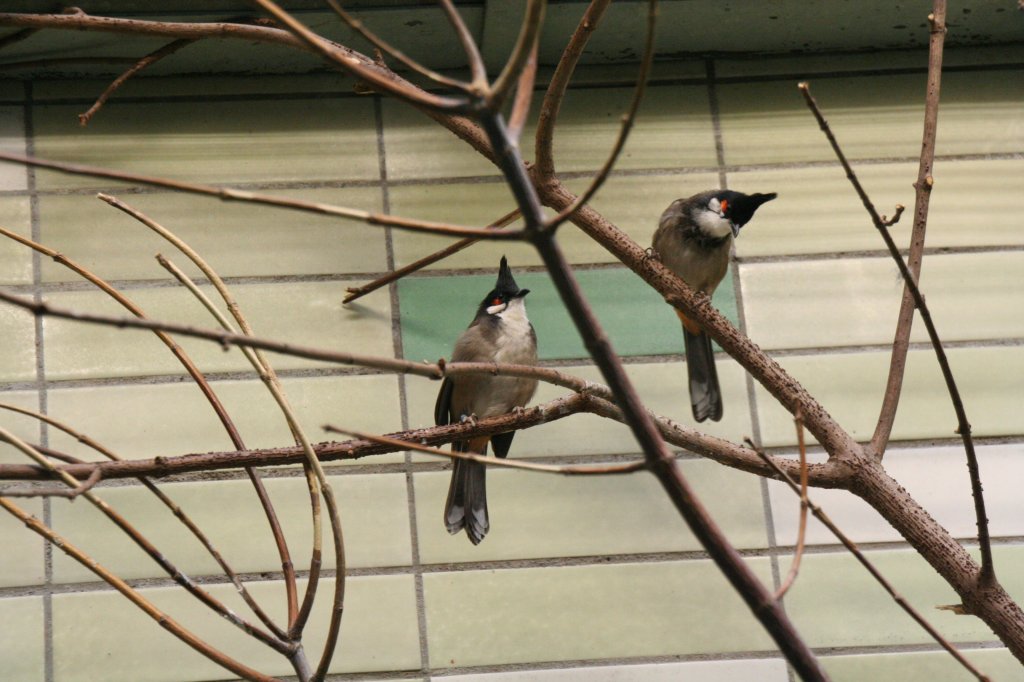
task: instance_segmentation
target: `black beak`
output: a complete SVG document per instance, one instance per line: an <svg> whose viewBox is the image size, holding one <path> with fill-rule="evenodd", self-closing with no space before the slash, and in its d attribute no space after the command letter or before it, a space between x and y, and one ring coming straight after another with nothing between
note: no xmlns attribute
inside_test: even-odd
<svg viewBox="0 0 1024 682"><path fill-rule="evenodd" d="M525 297L531 291L528 289L522 289L515 294L514 298L518 298Z"/></svg>

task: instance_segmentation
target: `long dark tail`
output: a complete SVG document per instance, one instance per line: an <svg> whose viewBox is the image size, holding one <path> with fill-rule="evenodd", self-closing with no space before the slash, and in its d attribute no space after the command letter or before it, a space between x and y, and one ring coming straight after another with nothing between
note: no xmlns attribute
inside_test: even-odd
<svg viewBox="0 0 1024 682"><path fill-rule="evenodd" d="M449 534L455 534L464 528L471 542L475 545L479 544L489 531L489 524L486 494L486 467L479 463L458 459L454 462L448 495L444 511L444 521ZM467 452L465 443L454 443L453 448L459 451Z"/></svg>
<svg viewBox="0 0 1024 682"><path fill-rule="evenodd" d="M705 333L693 334L684 325L683 329L692 413L697 422L702 422L709 418L714 421L719 421L723 414L723 405L714 358L711 338Z"/></svg>

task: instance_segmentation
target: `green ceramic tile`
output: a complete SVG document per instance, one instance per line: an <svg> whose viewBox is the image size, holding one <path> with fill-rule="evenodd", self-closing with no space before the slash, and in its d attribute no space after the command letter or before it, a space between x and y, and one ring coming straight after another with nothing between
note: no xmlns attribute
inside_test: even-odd
<svg viewBox="0 0 1024 682"><path fill-rule="evenodd" d="M619 269L576 271L576 278L618 353L625 356L682 352L682 335L677 318L657 293L630 271ZM435 360L449 355L456 338L472 319L478 303L494 285L495 274L456 277L406 278L399 283L404 353L406 358ZM586 352L573 324L546 273L515 273L519 286L531 289L527 304L530 318L537 332L540 358L547 359L585 357ZM715 303L724 314L735 321L735 304L731 279L728 275L716 292ZM514 273L517 264L511 263Z"/></svg>
<svg viewBox="0 0 1024 682"><path fill-rule="evenodd" d="M421 561L429 563L686 551L697 551L701 548L654 477L644 472L626 476L568 476L492 469L488 474L488 496L491 530L483 544L475 548L463 535L449 536L442 523L442 511L450 477L447 471L416 475L417 518ZM731 542L741 548L765 546L766 540L759 483L754 477L706 461L687 461L680 464L683 473Z"/></svg>
<svg viewBox="0 0 1024 682"><path fill-rule="evenodd" d="M54 598L55 679L71 682L101 679L182 682L229 678L230 674L181 643L117 593L106 591L78 594L63 594ZM346 584L345 617L342 622L340 646L328 671L337 672L408 670L420 666L413 577L397 575L348 579ZM268 674L282 676L294 673L287 660L263 644L257 643L195 601L179 588L144 589L142 594L194 632L217 643L229 655ZM326 629L329 603L333 589L333 579L324 579L306 633L306 652L315 664ZM282 582L255 584L252 592L274 618L283 618L285 602ZM215 596L248 615L247 609L228 584L208 587ZM97 614L102 614L104 628L95 627Z"/></svg>
<svg viewBox="0 0 1024 682"><path fill-rule="evenodd" d="M45 678L44 673L44 642L43 601L41 597L19 597L0 600L0 667L11 679L42 682Z"/></svg>
<svg viewBox="0 0 1024 682"><path fill-rule="evenodd" d="M371 101L359 99L313 99L297 101L290 100L124 104L109 102L102 113L83 129L76 118L82 107L74 105L39 106L35 111L35 152L40 157L204 183L376 179L379 175ZM41 171L38 175L40 188L108 186L110 181L59 175ZM301 127L292 126L291 121L302 121Z"/></svg>
<svg viewBox="0 0 1024 682"><path fill-rule="evenodd" d="M32 250L9 238L0 236L0 284L26 285L32 283ZM0 198L0 227L27 237L31 236L30 209L28 197L4 196Z"/></svg>
<svg viewBox="0 0 1024 682"><path fill-rule="evenodd" d="M741 266L747 329L751 337L764 348L797 348L890 343L903 291L902 281L894 277L896 266L889 257L752 264ZM1024 254L1017 252L932 255L925 262L920 282L939 333L944 342L1024 337L1024 320L1014 315L1004 315L1004 311L1021 309L1024 304L1024 286L1014 274L1024 269ZM917 323L911 338L915 341L928 341L924 324Z"/></svg>
<svg viewBox="0 0 1024 682"><path fill-rule="evenodd" d="M12 103L18 103L24 100L24 85L22 81L11 78L0 78L0 101ZM4 33L12 33L12 29Z"/></svg>
<svg viewBox="0 0 1024 682"><path fill-rule="evenodd" d="M716 163L715 145L706 88L702 86L654 86L647 90L632 131L616 165L620 169L695 167L714 167ZM604 163L619 133L622 115L628 110L633 94L632 88L593 88L567 91L559 116L554 137L554 162L557 171L579 171L599 169ZM533 159L534 126L529 126L524 132L523 155Z"/></svg>
<svg viewBox="0 0 1024 682"><path fill-rule="evenodd" d="M811 80L811 89L847 156L852 159L887 157L916 157L920 151L924 82L923 75L863 78L824 78ZM719 86L722 136L726 163L745 164L834 160L834 154L804 103L794 80L756 83L726 84Z"/></svg>
<svg viewBox="0 0 1024 682"><path fill-rule="evenodd" d="M873 432L889 365L889 353L860 352L838 355L792 356L780 358L779 362L813 395L817 397L837 421L858 441L869 440ZM1024 370L1024 353L1019 345L983 348L953 348L946 351L976 437L1018 434L1019 425L1015 408L1019 391L1019 378ZM893 433L894 440L955 437L956 419L932 350L916 350L909 353L906 379ZM762 440L768 446L796 444L792 418L758 385L757 394Z"/></svg>
<svg viewBox="0 0 1024 682"><path fill-rule="evenodd" d="M122 457L130 459L234 449L223 427L198 389L189 384L107 386L51 390L49 394L49 412L108 446ZM401 425L396 381L393 376L366 376L283 379L285 392L309 438L314 442L328 440L320 427L329 421L366 431L385 432L399 430ZM238 428L248 448L290 446L294 443L279 411L260 381L214 382L213 386ZM51 437L52 446L94 458L89 452L61 433ZM401 453L374 457L373 462L403 461ZM153 417L166 412L173 405L173 419Z"/></svg>
<svg viewBox="0 0 1024 682"><path fill-rule="evenodd" d="M889 595L852 556L845 554L823 555L804 555L798 579L786 596L787 611L809 645L813 647L903 645L932 643L930 636L894 602ZM934 607L939 605L959 603L959 597L915 551L873 551L866 553L870 560L904 598L929 620L950 641L987 641L995 638L980 619L967 618Z"/></svg>
<svg viewBox="0 0 1024 682"><path fill-rule="evenodd" d="M39 422L33 418L5 409L0 409L0 426L11 432L16 436L30 443L38 443L40 438ZM0 404L4 404L35 411L39 411L39 393L34 390L23 390L21 391L6 391L0 392ZM4 442L0 442L0 463L14 463L23 464L29 461L26 455Z"/></svg>
<svg viewBox="0 0 1024 682"><path fill-rule="evenodd" d="M393 179L487 176L499 176L497 168L465 143L420 112L403 103L386 98L382 103L383 113L385 154L388 178Z"/></svg>
<svg viewBox="0 0 1024 682"><path fill-rule="evenodd" d="M10 153L25 154L26 149L23 124L23 110L21 106L0 106L0 150ZM5 162L0 162L0 190L24 190L27 186L27 178L25 168L16 164Z"/></svg>
<svg viewBox="0 0 1024 682"><path fill-rule="evenodd" d="M177 194L144 194L120 198L176 234L197 252L223 277L333 274L351 272L376 272L386 269L384 229L346 220L247 204L221 202L215 199ZM139 222L91 196L41 196L39 204L42 241L108 280L143 279L166 279L171 276L155 262L154 255L160 252L195 277L201 276L197 268L171 244ZM274 192L282 196L372 211L380 211L380 194L377 188L349 188L345 189L281 190ZM44 281L79 281L79 277L68 269L45 259L43 265Z"/></svg>
<svg viewBox="0 0 1024 682"><path fill-rule="evenodd" d="M693 661L674 663L659 663L632 665L612 665L596 667L577 667L562 669L541 669L494 673L483 673L451 676L450 679L456 682L576 682L621 682L629 680L643 680L647 682L668 682L681 679L690 682L722 682L738 680L759 680L763 682L783 682L788 679L783 660L756 659L751 660Z"/></svg>
<svg viewBox="0 0 1024 682"><path fill-rule="evenodd" d="M836 656L824 656L819 659L834 682L854 682L871 679L898 679L904 682L966 682L977 678L964 668L948 653L937 652L904 652L892 654L879 654ZM1021 680L1021 664L1005 649L967 649L958 646L959 651L964 655L991 680Z"/></svg>
<svg viewBox="0 0 1024 682"><path fill-rule="evenodd" d="M237 573L279 572L282 566L264 514L249 480L164 484L160 488L186 512ZM411 561L405 478L401 474L332 477L330 481L343 518L347 565L352 568L405 565ZM205 551L197 540L150 491L137 486L96 490L96 494L113 507L159 548L162 553L187 575L224 575L214 559ZM52 514L54 528L110 570L127 579L166 577L166 573L101 513L82 499L73 503L55 499ZM304 477L265 479L265 485L276 509L297 570L308 570L312 544L308 489ZM54 582L89 582L96 579L92 573L71 558L57 552L54 557ZM335 563L329 525L324 521L324 569L334 569Z"/></svg>
<svg viewBox="0 0 1024 682"><path fill-rule="evenodd" d="M637 443L629 428L618 422L587 414L579 414L519 433L511 454L515 457L594 455L631 453L639 452ZM655 413L689 426L694 426L687 394L685 369L681 362L626 364L626 370L645 404ZM718 371L726 410L721 422L706 422L699 427L702 431L738 441L752 433L744 372L736 363L720 354L718 362ZM433 425L433 408L439 386L437 382L411 377L406 381L410 425ZM599 383L605 383L599 371L594 366L574 366L559 368L565 373ZM531 405L541 404L567 394L567 389L541 383Z"/></svg>
<svg viewBox="0 0 1024 682"><path fill-rule="evenodd" d="M4 339L5 350L0 355L0 382L30 381L36 379L36 339L34 318L31 313L11 305L2 305L0 309L0 338Z"/></svg>
<svg viewBox="0 0 1024 682"><path fill-rule="evenodd" d="M778 198L760 209L735 242L739 258L770 256L814 254L867 250L880 251L886 247L841 168L836 165L828 167L799 168L729 173L729 187L746 192L778 192ZM917 177L916 164L861 165L856 166L857 175L881 215L892 216L898 203L906 206L907 210L900 222L891 228L894 239L900 246L908 242L913 219L914 191L911 185ZM934 200L941 192L935 191L929 222L938 220ZM929 228L928 243L933 244L933 232ZM955 164L947 163L942 166L947 168Z"/></svg>
<svg viewBox="0 0 1024 682"><path fill-rule="evenodd" d="M435 573L423 576L431 667L455 667L547 661L644 656L660 656L770 649L770 640L710 561L673 562ZM767 559L749 559L748 564L764 580L771 580Z"/></svg>
<svg viewBox="0 0 1024 682"><path fill-rule="evenodd" d="M231 289L257 336L320 348L343 348L350 352L380 355L392 355L389 302L386 289L374 293L349 306L341 306L344 284L337 282L235 284ZM153 333L139 330L124 331L109 327L54 319L45 320L47 374L50 379L182 373L181 366ZM130 290L126 293L153 319L179 322L211 329L216 326L207 312L183 287ZM180 343L203 371L246 371L252 369L240 351L225 352L213 343L195 339L181 339ZM54 294L46 298L55 305L121 316L127 312L102 294L89 291ZM324 363L271 354L270 361L277 370L328 366ZM207 295L214 295L212 288L206 286Z"/></svg>
<svg viewBox="0 0 1024 682"><path fill-rule="evenodd" d="M21 521L5 511L0 514L0 540L5 548L0 557L0 587L11 587L27 585L41 585L46 578L43 563L43 539L24 525ZM37 518L43 518L43 505L40 499L19 499L13 501L20 508ZM0 613L3 609L3 600L0 600ZM5 667L0 663L0 670ZM0 661L4 657L0 653Z"/></svg>

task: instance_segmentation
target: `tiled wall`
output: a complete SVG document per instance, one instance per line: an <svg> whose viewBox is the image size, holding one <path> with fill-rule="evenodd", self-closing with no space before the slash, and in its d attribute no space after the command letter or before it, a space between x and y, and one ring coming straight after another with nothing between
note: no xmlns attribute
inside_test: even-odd
<svg viewBox="0 0 1024 682"><path fill-rule="evenodd" d="M344 521L350 576L341 646L331 670L349 680L454 678L466 681L791 680L784 661L685 528L651 477L565 478L496 470L490 474L491 533L479 548L444 532L440 517L447 481L446 464L401 454L330 466ZM716 186L780 193L742 233L732 271L715 303L797 377L860 440L872 433L901 286L895 269L794 87L806 75L881 212L912 202L925 82L920 53L876 56L661 64L624 157L594 205L641 243L648 244L661 209L675 198ZM193 272L168 244L93 196L100 188L141 209L191 243L227 279L259 335L323 347L430 361L445 355L491 283L499 256L505 252L525 287L544 363L599 380L531 248L483 243L346 308L343 290L428 253L450 240L0 165L0 224L52 246L113 282L153 317L210 326L206 313L151 259L159 251ZM45 157L209 183L222 183L378 211L483 225L511 210L511 199L492 168L449 135L397 103L351 95L349 81L323 78L140 79L131 83L83 130L74 118L104 86L96 82L5 82L0 89L0 147ZM1024 51L948 53L923 286L949 350L979 445L1000 578L1015 597L1024 600L1023 430L1018 406L1024 394L1024 236L1020 185L1024 163ZM6 307L0 310L0 401L41 410L74 425L129 459L231 448L230 442L194 386L151 335L29 317ZM0 532L0 678L19 681L208 680L231 677L177 641L76 563L3 515ZM821 527L811 524L809 553L785 607L838 680L962 680L967 676L900 611ZM655 411L689 424L678 322L659 298L572 227L558 236L644 399ZM931 353L917 332L887 467L936 517L969 545L975 529L955 422ZM304 426L320 441L324 423L382 432L431 424L435 382L273 356ZM816 490L815 497L926 616L995 680L1024 680L1022 669L977 620L934 609L957 598L875 513L846 494ZM286 662L201 609L82 499L18 503L136 585L160 607L253 666L288 676ZM788 570L796 534L796 502L784 488L683 454L683 469L751 568L771 586ZM163 486L203 527L274 615L284 609L280 566L251 489L238 472L179 478ZM630 92L617 71L583 73L584 86L570 92L556 141L558 168L576 188L602 161ZM249 448L288 444L285 423L238 353L182 340L234 417ZM242 612L245 608L192 538L136 483L103 483L98 490L185 570ZM634 458L636 443L619 424L583 415L518 435L512 456L592 462ZM710 432L791 452L796 439L790 418L727 357L718 357L727 413ZM109 300L65 269L10 242L0 242L0 284L79 310L119 312ZM311 549L307 499L296 471L270 471L268 483L301 568ZM73 438L4 412L0 424L31 441L91 458ZM313 616L310 651L327 621L323 602ZM561 393L542 386L536 402ZM894 229L906 243L909 219ZM5 447L0 462L22 461Z"/></svg>

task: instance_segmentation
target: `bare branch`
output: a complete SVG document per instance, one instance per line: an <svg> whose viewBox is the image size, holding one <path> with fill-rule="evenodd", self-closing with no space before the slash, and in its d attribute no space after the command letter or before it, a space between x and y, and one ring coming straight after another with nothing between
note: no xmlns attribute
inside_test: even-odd
<svg viewBox="0 0 1024 682"><path fill-rule="evenodd" d="M195 39L181 39L172 42L140 59L130 68L114 80L104 91L90 108L79 116L80 125L84 126L88 124L91 119L99 110L114 92L130 78L147 67L164 58L195 42Z"/></svg>
<svg viewBox="0 0 1024 682"><path fill-rule="evenodd" d="M546 4L545 0L527 0L526 11L516 43L511 54L489 92L487 99L487 107L492 113L500 110L506 96L519 77L520 72L527 60L539 35L543 20Z"/></svg>
<svg viewBox="0 0 1024 682"><path fill-rule="evenodd" d="M796 429L799 452L800 470L800 505L798 534L797 541L791 566L786 578L775 593L775 598L781 600L794 583L798 575L802 557L804 553L806 536L808 503L807 491L808 485L806 449L804 439L804 429L799 411L794 419Z"/></svg>
<svg viewBox="0 0 1024 682"><path fill-rule="evenodd" d="M552 465L500 458L441 449L422 445L418 443L335 426L329 424L322 426L324 430L331 433L337 433L372 442L379 443L447 459L459 459L477 462L488 466L528 471L569 475L603 475L632 473L650 468L645 460L619 465L600 465L588 466L566 465Z"/></svg>
<svg viewBox="0 0 1024 682"><path fill-rule="evenodd" d="M414 105L449 112L464 112L468 103L463 99L433 95L384 73L382 69L365 58L360 59L350 50L345 49L315 33L271 0L253 0L293 33L303 44L329 61L369 84L374 88Z"/></svg>
<svg viewBox="0 0 1024 682"><path fill-rule="evenodd" d="M873 218L890 254L898 267L917 310L924 324L941 370L957 419L956 433L961 437L965 449L974 503L981 560L980 582L984 585L996 582L987 517L978 462L974 447L970 424L947 357L923 295L917 285L915 276L910 270L883 221L873 212ZM829 140L837 156L851 178L855 180L855 176L806 83L801 83L800 87L807 103Z"/></svg>
<svg viewBox="0 0 1024 682"><path fill-rule="evenodd" d="M518 79L514 100L508 123L508 133L511 140L518 146L522 131L526 123L533 98L533 93L538 65L537 56L539 48L539 35L532 48L528 59Z"/></svg>
<svg viewBox="0 0 1024 682"><path fill-rule="evenodd" d="M908 265L915 282L919 279L922 265L933 172L945 33L946 0L933 0L933 13L928 17L930 28L928 69L921 151L917 179L915 183L915 204ZM876 426L871 442L871 448L878 457L882 457L890 438L901 393L914 314L914 301L909 286L905 286L895 332L889 372Z"/></svg>
<svg viewBox="0 0 1024 682"><path fill-rule="evenodd" d="M201 654L235 674L248 680L259 682L276 682L274 678L265 675L245 665L206 643L204 640L182 626L167 614L161 611L157 607L124 581L34 517L7 499L0 497L0 506L19 520L32 530L59 548L66 554L87 568L119 592L162 627Z"/></svg>
<svg viewBox="0 0 1024 682"><path fill-rule="evenodd" d="M434 71L407 56L400 50L384 40L371 31L360 21L347 12L336 0L327 0L328 5L344 22L348 26L383 53L387 54L411 70L441 85L463 91L468 89L465 83L445 76Z"/></svg>
<svg viewBox="0 0 1024 682"><path fill-rule="evenodd" d="M363 286L346 288L347 294L343 299L343 303L349 303L390 283L398 280L429 265L455 254L476 243L477 239L467 238L458 241L445 248L389 273ZM496 229L504 227L511 223L520 216L519 210L515 209L487 226L487 229Z"/></svg>
<svg viewBox="0 0 1024 682"><path fill-rule="evenodd" d="M590 201L604 183L615 164L628 138L644 94L654 55L654 39L657 20L657 0L650 0L648 7L646 42L632 101L629 108L622 118L620 131L604 164L585 191L557 215L547 222L547 229L555 229L577 211L579 207Z"/></svg>
<svg viewBox="0 0 1024 682"><path fill-rule="evenodd" d="M456 33L470 68L472 81L470 89L478 96L482 96L487 91L488 85L486 69L478 48L469 30L458 11L450 0L438 0L441 7Z"/></svg>
<svg viewBox="0 0 1024 682"><path fill-rule="evenodd" d="M611 0L592 0L586 9L576 29L562 53L558 64L549 84L541 106L535 137L535 176L542 181L554 179L555 172L553 154L553 142L555 126L563 99L574 71L589 39L598 26Z"/></svg>
<svg viewBox="0 0 1024 682"><path fill-rule="evenodd" d="M779 479L786 483L793 492L800 495L802 510L805 505L819 521L839 540L904 611L914 619L928 634L979 680L988 682L988 678L978 670L913 607L876 568L854 542L839 529L822 508L811 501L807 496L805 487L794 482L792 478L778 466L778 461L757 449L757 454L770 466L775 470Z"/></svg>

